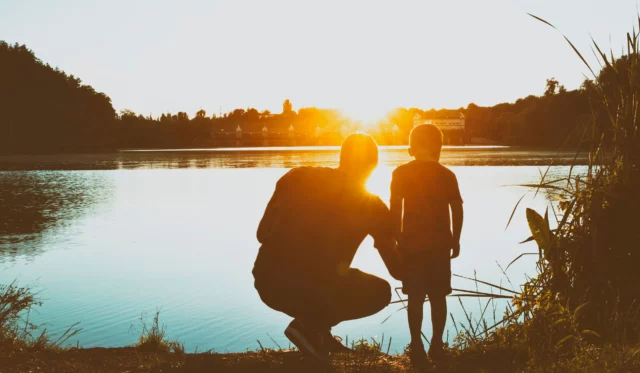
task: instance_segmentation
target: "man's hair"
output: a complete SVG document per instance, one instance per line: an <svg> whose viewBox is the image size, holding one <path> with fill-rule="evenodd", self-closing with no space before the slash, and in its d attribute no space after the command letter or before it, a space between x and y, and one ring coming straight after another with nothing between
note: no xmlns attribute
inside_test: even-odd
<svg viewBox="0 0 640 373"><path fill-rule="evenodd" d="M433 155L438 156L441 151L443 143L443 135L439 128L432 124L421 124L412 129L409 140L410 148L415 151L422 150L426 151Z"/></svg>
<svg viewBox="0 0 640 373"><path fill-rule="evenodd" d="M345 167L354 166L360 166L363 168L375 167L378 163L378 147L374 139L369 135L360 133L356 133L346 137L342 143L340 155L340 166Z"/></svg>

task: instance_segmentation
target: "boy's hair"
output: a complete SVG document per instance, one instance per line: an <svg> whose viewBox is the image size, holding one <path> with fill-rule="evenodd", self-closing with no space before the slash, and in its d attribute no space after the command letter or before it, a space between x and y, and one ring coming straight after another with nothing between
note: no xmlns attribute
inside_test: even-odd
<svg viewBox="0 0 640 373"><path fill-rule="evenodd" d="M410 134L409 141L410 148L414 150L414 151L423 150L435 156L439 156L443 143L443 135L439 128L432 124L422 124L413 128Z"/></svg>
<svg viewBox="0 0 640 373"><path fill-rule="evenodd" d="M375 168L378 163L378 147L374 139L369 135L360 133L356 133L346 137L342 143L340 155L340 166L355 166L362 169Z"/></svg>

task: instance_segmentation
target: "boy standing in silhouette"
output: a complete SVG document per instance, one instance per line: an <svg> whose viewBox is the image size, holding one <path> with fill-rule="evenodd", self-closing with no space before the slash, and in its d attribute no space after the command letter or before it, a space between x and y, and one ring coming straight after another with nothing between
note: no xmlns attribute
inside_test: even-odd
<svg viewBox="0 0 640 373"><path fill-rule="evenodd" d="M435 125L419 125L414 128L410 135L409 153L414 160L395 169L392 177L390 206L396 234L398 238L398 249L404 260L403 292L408 295L408 319L411 338L410 357L413 365L419 369L425 367L427 360L425 350L421 338L421 330L425 297L429 298L433 331L429 352L430 357L436 361L443 356L443 335L447 314L446 296L451 293L451 259L458 257L460 250L460 237L463 219L462 201L455 174L439 163L443 139L441 131Z"/></svg>

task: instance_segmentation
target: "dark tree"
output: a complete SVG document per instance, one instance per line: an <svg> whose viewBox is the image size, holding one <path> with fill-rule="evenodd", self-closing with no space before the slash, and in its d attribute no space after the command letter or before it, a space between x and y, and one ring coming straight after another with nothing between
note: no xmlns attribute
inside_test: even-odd
<svg viewBox="0 0 640 373"><path fill-rule="evenodd" d="M196 114L195 117L199 119L205 119L206 117L206 111L204 109L200 109Z"/></svg>
<svg viewBox="0 0 640 373"><path fill-rule="evenodd" d="M283 110L282 114L289 114L293 112L292 105L292 104L289 99L286 99L283 103Z"/></svg>
<svg viewBox="0 0 640 373"><path fill-rule="evenodd" d="M555 78L551 78L546 80L546 88L544 94L546 96L550 96L554 95L559 84L559 83Z"/></svg>
<svg viewBox="0 0 640 373"><path fill-rule="evenodd" d="M109 97L102 93L96 92L91 86L83 84L81 80L43 63L26 46L17 44L10 45L0 40L0 147L0 151L27 152L56 151L82 148L87 149L116 145L117 140L114 133L116 114Z"/></svg>

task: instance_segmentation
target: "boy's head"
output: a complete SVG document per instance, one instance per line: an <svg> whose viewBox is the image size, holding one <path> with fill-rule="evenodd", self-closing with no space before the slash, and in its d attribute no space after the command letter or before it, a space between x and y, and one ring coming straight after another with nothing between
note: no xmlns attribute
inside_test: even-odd
<svg viewBox="0 0 640 373"><path fill-rule="evenodd" d="M356 179L364 183L378 164L378 147L374 139L369 135L357 133L347 136L343 142L341 147L340 158L340 168Z"/></svg>
<svg viewBox="0 0 640 373"><path fill-rule="evenodd" d="M441 151L443 143L443 135L439 128L431 124L422 124L413 128L410 134L409 143L409 154L418 159L433 159L431 160L439 161Z"/></svg>

